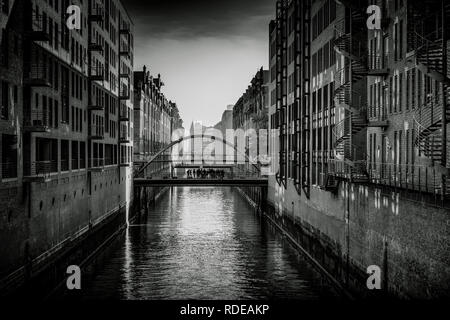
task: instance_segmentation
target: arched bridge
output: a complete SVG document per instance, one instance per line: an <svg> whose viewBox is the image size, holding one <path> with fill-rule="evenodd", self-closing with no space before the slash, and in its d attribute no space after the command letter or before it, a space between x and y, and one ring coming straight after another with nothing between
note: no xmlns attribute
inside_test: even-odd
<svg viewBox="0 0 450 320"><path fill-rule="evenodd" d="M251 160L247 154L240 153L235 145L219 137L208 135L195 134L182 137L174 141L165 147L148 159L135 159L134 187L168 186L244 186L267 187L268 183L267 175L264 174L268 166L259 161L255 163ZM198 148L190 148L190 150L182 150L182 155L176 152L172 152L172 148L188 140L194 141L199 138L202 144L199 153ZM221 142L221 146L222 154L218 154L216 149L205 156L204 138L216 141ZM224 151L226 146L229 146L228 150L235 150L232 153Z"/></svg>

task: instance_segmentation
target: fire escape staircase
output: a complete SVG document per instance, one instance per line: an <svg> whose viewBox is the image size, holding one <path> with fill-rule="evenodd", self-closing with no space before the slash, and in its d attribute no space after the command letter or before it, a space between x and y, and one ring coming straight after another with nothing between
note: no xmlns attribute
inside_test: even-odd
<svg viewBox="0 0 450 320"><path fill-rule="evenodd" d="M335 36L334 47L335 51L348 59L349 63L336 72L335 79L334 101L337 108L343 107L345 111L345 115L343 119L336 124L332 132L334 139L333 147L335 151L335 160L334 164L330 166L326 179L324 189L329 191L336 192L339 184L339 178L349 178L353 181L357 181L364 182L368 181L368 176L365 171L361 169L360 163L355 162L355 153L360 149L352 143L352 136L358 133L368 126L367 117L367 103L365 97L354 90L353 85L366 77L369 73L367 57L366 41L367 31L363 28L359 28L366 24L365 6L364 1L340 1L346 6L351 9L351 15L342 19L335 24Z"/></svg>
<svg viewBox="0 0 450 320"><path fill-rule="evenodd" d="M355 80L359 80L368 75L369 72L367 64L367 58L368 54L365 46L360 38L360 35L356 34L352 34L346 30L346 19L344 18L337 22L335 26L335 33L334 48L336 52L340 54L349 59L351 64L352 76Z"/></svg>
<svg viewBox="0 0 450 320"><path fill-rule="evenodd" d="M417 68L438 82L443 84L443 88L445 92L446 101L441 97L426 97L426 102L414 110L414 122L417 134L414 143L421 155L427 157L435 167L439 169L445 177L446 184L444 194L450 194L450 163L448 155L443 160L443 148L447 148L448 154L448 137L443 142L443 121L445 118L445 123L450 123L450 85L449 70L445 68L444 58L450 56L450 51L435 32L425 37L415 31L415 56ZM446 4L446 8L450 9L450 5ZM433 41L429 38L438 38Z"/></svg>
<svg viewBox="0 0 450 320"><path fill-rule="evenodd" d="M415 142L416 145L423 154L428 157L434 162L440 161L442 154L442 125L443 115L442 110L444 101L440 97L437 101L432 97L414 111L414 118L417 129L417 136ZM450 80L444 67L443 56L444 58L444 50L441 40L432 41L424 38L417 34L417 36L421 44L416 50L416 59L417 65L420 70L439 82L444 83L444 89L446 92L447 100L450 93ZM448 101L446 102L445 119L448 123L450 120L450 110Z"/></svg>

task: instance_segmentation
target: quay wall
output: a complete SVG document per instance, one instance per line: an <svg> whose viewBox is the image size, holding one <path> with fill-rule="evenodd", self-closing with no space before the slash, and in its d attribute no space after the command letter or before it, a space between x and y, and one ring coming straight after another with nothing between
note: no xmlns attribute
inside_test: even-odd
<svg viewBox="0 0 450 320"><path fill-rule="evenodd" d="M130 168L110 167L101 172L88 172L84 170L58 175L45 182L27 182L19 185L15 183L1 185L0 196L7 209L0 212L1 225L0 240L3 244L0 248L0 271L0 295L34 298L43 298L63 282L65 283L67 267L71 265L78 265L82 269L110 239L125 229L132 210L132 199L131 172Z"/></svg>
<svg viewBox="0 0 450 320"><path fill-rule="evenodd" d="M328 192L317 187L312 187L309 200L303 193L299 195L290 180L286 188L279 186L274 177L270 177L266 200L253 197L247 190L246 195L264 209L260 211L272 221L302 249L325 271L330 278L356 298L379 297L412 298L426 299L450 297L450 220L448 203L444 203L439 199L434 199L426 195L370 185L341 182L336 193ZM381 269L381 290L369 290L366 283L369 276L366 269L373 264Z"/></svg>

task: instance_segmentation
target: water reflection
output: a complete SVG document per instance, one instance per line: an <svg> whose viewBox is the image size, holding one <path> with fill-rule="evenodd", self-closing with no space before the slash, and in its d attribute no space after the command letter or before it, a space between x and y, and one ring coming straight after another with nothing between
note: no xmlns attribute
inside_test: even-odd
<svg viewBox="0 0 450 320"><path fill-rule="evenodd" d="M85 291L86 298L148 299L249 299L282 298L313 299L333 295L333 292L285 240L255 214L252 209L235 190L228 188L206 188L185 187L173 189L164 194L152 209L144 222L130 226L120 247L116 250Z"/></svg>

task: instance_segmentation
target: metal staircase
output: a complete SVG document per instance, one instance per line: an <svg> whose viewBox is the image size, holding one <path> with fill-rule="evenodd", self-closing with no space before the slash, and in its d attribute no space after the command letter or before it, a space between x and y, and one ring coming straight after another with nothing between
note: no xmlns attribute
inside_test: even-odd
<svg viewBox="0 0 450 320"><path fill-rule="evenodd" d="M343 18L336 23L334 28L335 34L334 47L335 51L341 54L350 60L351 67L352 73L352 77L357 78L354 80L360 80L368 74L367 60L368 54L366 45L363 40L356 34L351 33L349 23L347 19ZM351 24L355 25L354 19Z"/></svg>
<svg viewBox="0 0 450 320"><path fill-rule="evenodd" d="M414 110L414 119L417 135L415 140L415 144L421 154L427 157L435 164L442 161L442 156L443 146L442 133L443 119L447 124L450 120L450 109L448 106L448 100L444 106L444 101L441 97L436 102L433 97ZM446 92L447 97L450 92L449 79L445 65L444 58L445 56L444 47L441 39L431 40L416 33L416 47L415 56L418 69L428 75L433 79L443 84L443 87Z"/></svg>
<svg viewBox="0 0 450 320"><path fill-rule="evenodd" d="M444 197L450 195L450 168L448 144L448 135L444 136L443 130L450 119L450 106L449 102L450 86L450 69L448 68L450 52L447 41L450 27L447 22L450 17L450 5L449 1L437 2L424 1L422 4L418 3L411 10L411 14L414 20L413 35L408 37L409 48L413 50L417 69L439 83L439 93L440 97L426 97L426 101L418 106L414 111L414 124L416 135L414 143L421 155L429 159L434 169L438 172L442 179L435 187Z"/></svg>
<svg viewBox="0 0 450 320"><path fill-rule="evenodd" d="M334 102L337 109L344 109L344 117L336 124L332 131L334 139L333 146L335 153L335 159L329 162L329 171L326 178L325 189L334 192L338 186L337 179L345 179L367 181L368 176L355 159L361 158L360 148L352 144L352 137L368 126L367 115L367 100L365 96L353 89L367 77L369 72L368 63L366 16L365 10L367 6L366 1L359 0L353 1L346 1L342 0L341 3L346 6L346 13L344 18L336 22L334 29L335 36L334 47L336 52L346 58L344 66L335 72L334 93Z"/></svg>
<svg viewBox="0 0 450 320"><path fill-rule="evenodd" d="M421 154L427 157L434 162L439 162L442 158L442 114L442 100L440 103L436 104L429 102L423 106L416 109L414 113L414 119L417 135L415 141L415 145L419 150ZM447 108L445 113L447 121L450 121L450 108Z"/></svg>
<svg viewBox="0 0 450 320"><path fill-rule="evenodd" d="M366 99L362 99L362 95L356 91L351 89L351 85L347 75L346 68L343 68L336 73L335 84L335 95L334 102L336 107L343 107L345 110L345 117L334 126L333 133L335 139L333 147L336 151L336 154L347 159L352 159L352 151L348 142L352 139L350 138L368 126L367 117L367 104ZM353 77L351 82L356 82L362 79L362 77Z"/></svg>

